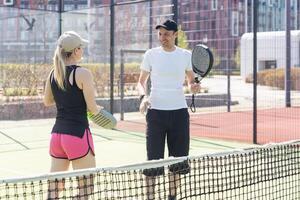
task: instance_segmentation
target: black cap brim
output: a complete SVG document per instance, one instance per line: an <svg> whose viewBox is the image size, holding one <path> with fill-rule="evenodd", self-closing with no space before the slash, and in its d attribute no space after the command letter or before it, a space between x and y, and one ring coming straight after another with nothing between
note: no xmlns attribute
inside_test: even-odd
<svg viewBox="0 0 300 200"><path fill-rule="evenodd" d="M157 30L158 29L163 28L169 31L176 31L178 30L171 29L164 25L157 25L155 29Z"/></svg>
<svg viewBox="0 0 300 200"><path fill-rule="evenodd" d="M167 29L167 27L163 25L157 25L155 29L163 28Z"/></svg>

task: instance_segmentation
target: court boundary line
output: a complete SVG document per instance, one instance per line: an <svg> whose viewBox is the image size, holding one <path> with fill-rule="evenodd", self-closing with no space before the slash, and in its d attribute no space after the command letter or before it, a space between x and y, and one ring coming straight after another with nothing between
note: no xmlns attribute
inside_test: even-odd
<svg viewBox="0 0 300 200"><path fill-rule="evenodd" d="M23 144L19 141L13 138L1 131L0 130L0 134L8 138L18 144L25 148L26 150L30 150L30 148Z"/></svg>

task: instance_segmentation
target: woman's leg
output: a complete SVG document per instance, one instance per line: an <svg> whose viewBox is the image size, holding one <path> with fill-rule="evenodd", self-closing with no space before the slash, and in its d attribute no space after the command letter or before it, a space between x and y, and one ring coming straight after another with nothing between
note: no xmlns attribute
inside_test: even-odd
<svg viewBox="0 0 300 200"><path fill-rule="evenodd" d="M79 177L78 183L79 193L79 198L80 200L84 200L88 199L88 196L92 194L94 189L94 185L93 180L94 182L93 174L92 174L89 176ZM72 161L72 166L74 170L89 168L93 168L96 167L96 162L94 154L93 155L92 151L88 151L90 152L85 156L79 159Z"/></svg>
<svg viewBox="0 0 300 200"><path fill-rule="evenodd" d="M61 180L57 180L57 179L55 180L50 180L48 183L48 199L58 199L59 197L59 192L64 189L64 184ZM55 172L66 171L69 169L70 161L66 159L60 159L52 157L51 158L51 167L50 172Z"/></svg>
<svg viewBox="0 0 300 200"><path fill-rule="evenodd" d="M72 166L74 170L81 169L89 168L93 168L96 167L96 162L94 154L93 155L92 151L88 151L90 152L85 156L79 159L73 160L72 162Z"/></svg>

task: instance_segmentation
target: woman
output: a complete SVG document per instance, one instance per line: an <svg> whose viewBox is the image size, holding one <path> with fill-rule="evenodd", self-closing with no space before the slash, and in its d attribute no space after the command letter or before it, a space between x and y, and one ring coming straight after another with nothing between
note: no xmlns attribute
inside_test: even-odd
<svg viewBox="0 0 300 200"><path fill-rule="evenodd" d="M55 104L57 109L57 114L55 123L52 130L50 145L51 165L51 172L65 171L69 169L70 163L74 169L92 168L95 167L95 156L92 137L89 127L87 116L87 110L94 114L99 113L99 108L96 103L94 93L93 78L90 71L77 65L82 59L83 53L83 49L89 42L83 39L74 31L70 31L62 34L58 40L56 49L54 54L53 61L54 68L50 73L46 82L44 101L45 106L50 106ZM54 194L56 184L52 183L49 187L49 191L50 198L57 198L58 194ZM88 194L81 195L84 192L89 194L92 190L92 186L91 189L79 191L80 196L87 196ZM82 185L84 181L80 181L78 185ZM61 190L62 185L60 184L58 189Z"/></svg>

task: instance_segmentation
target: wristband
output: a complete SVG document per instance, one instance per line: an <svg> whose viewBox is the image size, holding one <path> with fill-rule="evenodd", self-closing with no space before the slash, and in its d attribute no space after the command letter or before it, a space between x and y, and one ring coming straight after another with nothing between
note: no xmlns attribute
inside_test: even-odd
<svg viewBox="0 0 300 200"><path fill-rule="evenodd" d="M142 102L143 98L144 100L145 95L141 95L139 98L139 101Z"/></svg>

